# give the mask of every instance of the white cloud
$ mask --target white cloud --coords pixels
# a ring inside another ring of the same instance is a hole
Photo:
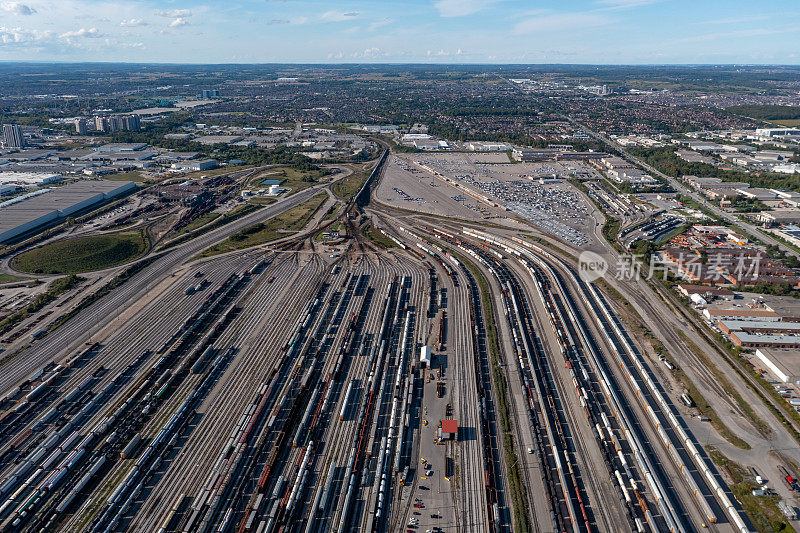
[[[40,40],[45,37],[50,36],[46,33],[41,33],[35,30],[26,30],[20,27],[12,28],[0,27],[0,45],[6,45],[24,43],[28,43]]]
[[[326,12],[321,15],[321,20],[328,22],[339,22],[343,21],[350,20],[359,16],[361,14],[358,12],[344,12],[332,10]]]
[[[120,26],[125,27],[132,27],[143,26],[147,25],[147,23],[141,19],[132,18],[130,19],[121,21]]]
[[[377,47],[371,47],[359,52],[355,52],[351,55],[355,58],[369,59],[372,58],[385,57],[389,54]]]
[[[27,16],[35,14],[37,11],[33,8],[25,4],[18,2],[4,1],[0,3],[0,10],[14,14]]]
[[[174,9],[172,10],[165,10],[157,11],[156,14],[160,16],[171,18],[179,18],[188,17],[192,15],[191,11],[187,9]]]
[[[169,24],[169,26],[174,28],[188,25],[189,23],[186,19],[182,17],[179,17],[175,19]]]
[[[103,34],[96,28],[93,27],[88,29],[82,28],[78,30],[70,31],[61,34],[60,38],[68,40],[75,38],[96,38],[103,37]]]
[[[553,13],[553,14],[531,17],[520,22],[514,26],[514,33],[519,34],[525,34],[541,32],[548,32],[568,30],[574,30],[602,26],[610,23],[612,20],[600,14],[592,13]]]
[[[439,11],[440,16],[445,17],[456,17],[470,15],[482,10],[497,2],[499,0],[438,0],[434,3],[434,7]]]
[[[437,51],[431,50],[427,50],[426,55],[429,57],[442,57],[459,56],[463,55],[463,51],[460,48],[453,52],[447,50],[441,49]]]

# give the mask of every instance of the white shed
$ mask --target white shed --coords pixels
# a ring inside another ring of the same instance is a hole
[[[420,351],[420,365],[422,368],[426,368],[430,366],[431,360],[431,348],[428,346],[423,346]]]

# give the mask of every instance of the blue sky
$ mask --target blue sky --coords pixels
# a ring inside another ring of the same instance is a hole
[[[800,4],[795,0],[421,0],[224,0],[191,1],[177,0],[0,0],[0,60],[181,62],[194,63],[309,62],[552,63],[648,64],[681,63],[749,63],[800,64]]]

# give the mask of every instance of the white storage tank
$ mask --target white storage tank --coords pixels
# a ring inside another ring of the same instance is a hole
[[[275,184],[273,184],[269,186],[268,193],[271,195],[276,195],[280,193],[280,189],[279,185]]]

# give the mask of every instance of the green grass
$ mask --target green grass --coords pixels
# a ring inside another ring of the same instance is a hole
[[[729,487],[759,533],[789,533],[795,531],[777,507],[777,502],[781,499],[777,496],[754,496],[751,491],[757,484],[746,468],[732,461],[712,446],[707,447],[710,458],[727,474],[731,481]]]
[[[519,462],[515,447],[508,394],[508,386],[502,369],[497,327],[494,320],[494,308],[488,283],[485,277],[472,262],[467,261],[463,256],[450,252],[465,264],[475,278],[480,290],[485,322],[492,373],[500,422],[507,474],[507,479],[511,495],[514,531],[531,531],[531,526],[528,511],[526,490],[521,478],[519,468]]]
[[[220,213],[210,212],[199,216],[190,222],[186,225],[176,231],[176,235],[188,233],[205,225],[209,223],[219,217]]]
[[[204,171],[199,171],[187,174],[180,179],[184,180],[199,179],[203,177],[213,177],[243,170],[251,167],[248,165],[238,165],[234,166],[229,165],[218,168]]]
[[[358,170],[354,170],[353,174],[337,182],[333,187],[333,192],[340,198],[346,202],[350,202],[353,198],[361,189],[364,183],[369,177],[371,172],[371,168],[363,168]]]
[[[13,261],[14,268],[23,272],[52,274],[77,273],[95,271],[123,264],[140,256],[148,250],[149,243],[144,230],[67,239],[44,245],[18,255]]]
[[[800,119],[786,119],[782,120],[778,120],[772,121],[782,126],[789,127],[796,127],[800,126]]]
[[[306,189],[318,183],[325,174],[322,170],[301,170],[289,167],[279,167],[262,174],[257,177],[250,180],[249,186],[255,188],[260,187],[265,189],[268,187],[259,185],[265,179],[277,179],[281,180],[280,188],[290,189],[286,197]]]
[[[287,232],[296,232],[301,230],[306,226],[317,211],[325,202],[328,197],[326,193],[320,193],[303,203],[270,219],[265,222],[256,224],[234,234],[224,241],[202,252],[199,257],[206,257],[270,242],[287,236]]]
[[[253,205],[265,206],[270,205],[278,201],[277,199],[272,197],[254,197],[250,199],[247,202]]]
[[[145,178],[140,171],[131,171],[124,173],[105,176],[104,175],[104,179],[112,181],[133,181],[139,183],[145,181]]]
[[[193,230],[183,234],[161,246],[161,249],[166,249],[183,243],[220,227],[249,214],[261,208],[262,207],[254,204],[243,204],[207,223]]]
[[[339,210],[340,206],[341,205],[337,203],[332,206],[327,212],[324,218],[325,221],[331,220],[335,218]]]
[[[396,243],[381,233],[373,225],[365,225],[362,231],[363,235],[381,248],[386,249],[398,247]]]
[[[606,215],[606,220],[602,228],[602,234],[609,244],[613,246],[615,249],[619,250],[620,246],[617,241],[620,229],[620,221],[610,215]]]
[[[25,280],[29,278],[27,278],[3,273],[5,274],[0,274],[0,284],[10,283]]]

